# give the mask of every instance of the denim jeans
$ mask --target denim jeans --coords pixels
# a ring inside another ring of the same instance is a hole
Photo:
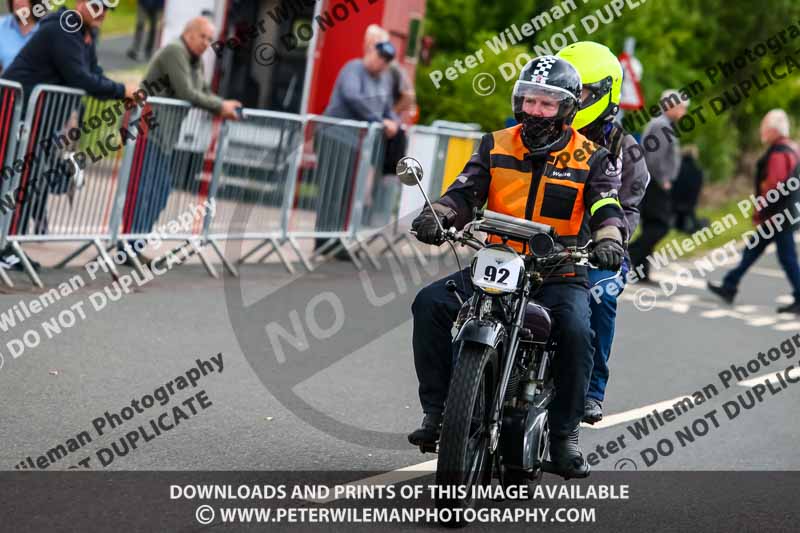
[[[774,242],[777,247],[778,259],[793,289],[793,294],[795,301],[800,302],[800,270],[794,242],[794,230],[788,226],[775,233],[769,238],[764,238],[759,233],[759,241],[753,248],[745,248],[740,264],[726,274],[723,280],[723,286],[735,292],[742,278],[747,271],[758,259],[770,243]]]
[[[594,333],[594,363],[586,398],[592,398],[603,402],[609,375],[608,360],[610,356],[615,330],[615,322],[617,311],[617,297],[623,292],[625,285],[625,275],[628,270],[627,260],[623,265],[621,274],[605,270],[590,269],[588,274],[590,286],[595,292],[590,292],[591,326]],[[602,291],[598,293],[596,287],[602,287]],[[616,286],[616,292],[613,288],[609,291],[610,286]]]

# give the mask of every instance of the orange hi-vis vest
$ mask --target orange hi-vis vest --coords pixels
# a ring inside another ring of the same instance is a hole
[[[587,207],[584,202],[584,187],[589,175],[589,161],[593,152],[601,148],[573,129],[570,141],[562,150],[551,153],[541,176],[534,176],[530,169],[531,165],[523,158],[530,152],[523,144],[520,132],[521,125],[492,133],[495,146],[490,150],[491,161],[490,170],[491,178],[488,196],[488,209],[511,216],[530,220],[552,226],[565,246],[574,246],[586,239],[579,239],[584,223]],[[602,200],[591,206],[591,214],[607,202]],[[515,243],[508,243],[521,252],[523,247]],[[499,238],[492,238],[492,242],[499,242]]]

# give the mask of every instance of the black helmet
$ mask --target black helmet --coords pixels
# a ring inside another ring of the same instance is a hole
[[[537,57],[529,62],[522,70],[512,95],[512,106],[515,118],[523,125],[522,132],[523,141],[528,149],[535,153],[545,153],[565,138],[579,108],[582,86],[580,76],[576,69],[566,60],[551,55]],[[532,115],[525,111],[525,102],[538,106],[541,114]]]

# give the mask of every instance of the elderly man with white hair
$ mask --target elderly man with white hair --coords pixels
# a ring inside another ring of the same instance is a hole
[[[800,158],[800,149],[796,143],[789,139],[790,127],[788,115],[782,109],[774,109],[767,113],[761,122],[760,135],[762,143],[768,146],[767,151],[756,165],[755,196],[766,198],[771,191],[778,191],[778,200],[767,205],[754,213],[754,223],[758,225],[758,241],[744,250],[740,264],[725,275],[721,284],[709,282],[708,289],[728,303],[732,303],[735,299],[740,281],[747,271],[758,259],[770,243],[775,242],[779,261],[793,289],[793,303],[777,308],[778,313],[800,313],[800,271],[794,240],[794,232],[798,227],[789,220],[799,220],[797,199],[796,193],[797,187],[791,188],[785,184],[789,178],[798,179],[796,172]]]
[[[680,130],[674,125],[687,113],[689,100],[682,100],[680,93],[673,89],[668,89],[661,94],[660,105],[664,113],[650,121],[643,132],[642,143],[645,149],[645,160],[651,179],[640,207],[641,219],[641,233],[637,240],[630,244],[629,251],[633,268],[641,282],[649,282],[649,263],[647,259],[653,251],[658,243],[669,232],[672,216],[671,188],[679,173],[681,159],[679,142],[675,135],[669,132]]]

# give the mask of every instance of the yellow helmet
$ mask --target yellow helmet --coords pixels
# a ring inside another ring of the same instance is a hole
[[[569,45],[558,52],[557,56],[570,62],[579,72],[583,86],[583,90],[580,108],[573,122],[573,128],[581,129],[599,120],[605,121],[612,120],[619,110],[619,105],[623,74],[622,68],[617,58],[609,48],[599,43],[588,41],[583,41]]]

